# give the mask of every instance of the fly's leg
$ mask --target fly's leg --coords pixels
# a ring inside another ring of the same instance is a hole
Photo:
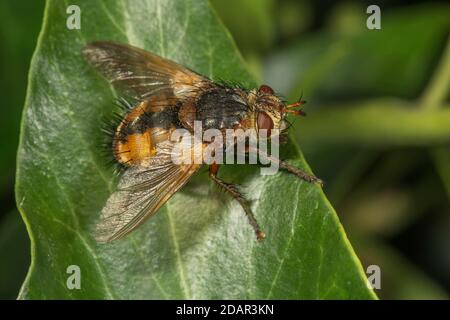
[[[279,159],[269,155],[263,151],[259,149],[257,149],[258,154],[260,158],[264,159],[278,165],[281,168],[295,175],[303,180],[308,182],[311,183],[316,183],[323,187],[324,183],[321,179],[315,176],[289,164]]]
[[[283,161],[279,160],[279,164],[280,168],[284,169],[289,172],[296,175],[298,177],[305,181],[309,182],[310,183],[316,183],[323,187],[324,183],[321,179],[300,169],[289,164]]]
[[[265,234],[261,230],[256,219],[255,218],[251,210],[246,201],[237,189],[235,185],[227,183],[220,179],[217,175],[219,168],[218,164],[213,163],[209,167],[209,177],[220,187],[230,194],[233,198],[237,200],[244,210],[250,224],[254,230],[258,240],[262,240],[265,238]]]

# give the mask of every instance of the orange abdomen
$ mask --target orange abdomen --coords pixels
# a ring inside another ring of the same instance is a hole
[[[170,138],[170,133],[173,128],[172,120],[168,119],[167,123],[161,123],[160,118],[150,116],[158,113],[148,113],[149,102],[142,102],[131,110],[117,127],[113,141],[113,150],[115,158],[119,163],[129,166],[139,164],[155,155],[157,151],[157,144]]]

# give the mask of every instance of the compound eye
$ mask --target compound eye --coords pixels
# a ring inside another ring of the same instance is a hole
[[[264,129],[268,131],[268,135],[270,135],[270,131],[273,129],[274,125],[274,124],[271,118],[267,113],[263,112],[259,112],[258,115],[257,123],[258,125],[258,129]]]
[[[269,86],[264,84],[262,85],[261,85],[258,91],[260,92],[260,93],[273,95],[274,94],[274,90]]]

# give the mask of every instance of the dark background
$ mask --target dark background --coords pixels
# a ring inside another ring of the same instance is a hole
[[[307,101],[307,118],[296,121],[292,130],[292,137],[298,140],[309,163],[315,173],[327,182],[325,191],[336,210],[364,267],[373,264],[380,265],[382,275],[381,288],[377,293],[381,299],[448,299],[450,291],[450,162],[448,138],[423,140],[419,129],[416,138],[402,135],[403,130],[415,124],[396,117],[398,129],[381,138],[382,131],[377,125],[392,116],[388,111],[393,102],[379,103],[385,98],[395,98],[407,108],[420,108],[421,98],[434,74],[440,70],[448,39],[450,7],[442,3],[430,1],[379,1],[375,2],[355,1],[241,0],[211,0],[213,6],[230,31],[250,68],[260,82],[266,82],[290,99],[298,98],[301,92]],[[0,2],[0,74],[1,104],[0,131],[2,140],[0,148],[0,298],[16,299],[29,264],[29,242],[25,228],[15,205],[14,192],[15,158],[19,134],[20,117],[25,98],[28,69],[41,24],[44,1],[9,0]],[[348,107],[362,108],[373,102],[380,105],[380,112],[369,119],[362,117],[359,132],[351,123],[359,123],[347,113]],[[381,7],[381,30],[366,30],[366,7],[374,3]],[[327,121],[322,115],[328,112],[338,115],[335,121]],[[315,127],[305,125],[307,121],[315,121]]]

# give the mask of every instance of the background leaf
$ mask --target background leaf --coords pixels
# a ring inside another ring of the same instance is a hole
[[[2,71],[0,75],[0,85],[6,94],[3,95],[2,101],[2,105],[5,110],[0,118],[0,135],[3,137],[8,137],[8,143],[0,143],[0,169],[0,194],[6,189],[13,179],[14,175],[15,154],[19,135],[19,130],[20,114],[24,100],[23,98],[26,88],[27,71],[29,66],[29,61],[39,29],[29,30],[27,23],[32,26],[39,25],[35,22],[40,21],[43,8],[42,3],[37,1],[27,8],[27,3],[18,2],[1,2],[0,7],[0,40],[2,44],[2,50],[0,50],[0,65]],[[23,11],[31,10],[31,14],[23,15]]]
[[[0,259],[0,299],[15,299],[25,276],[30,262],[29,251],[29,239],[23,222],[16,208],[14,193],[15,161],[19,136],[20,118],[26,90],[28,69],[41,24],[44,5],[43,1],[24,2],[20,1],[1,1],[0,6],[0,68],[0,94],[2,98],[2,114],[0,118],[0,136],[4,138],[0,144]]]
[[[14,210],[3,217],[0,226],[0,285],[0,299],[12,299],[16,297],[12,295],[17,293],[18,289],[20,286],[26,273],[30,261],[28,254],[30,247],[28,238],[22,221],[18,212]]]
[[[367,288],[363,271],[332,208],[318,186],[310,185],[284,173],[268,177],[261,176],[257,167],[227,166],[221,174],[226,180],[241,183],[268,238],[262,243],[257,243],[241,209],[218,191],[206,178],[205,172],[200,173],[155,216],[129,237],[107,245],[97,245],[90,235],[101,208],[114,186],[111,172],[102,156],[97,143],[101,138],[100,119],[110,113],[114,93],[109,85],[94,72],[80,56],[80,47],[92,40],[110,40],[130,43],[174,60],[213,78],[236,80],[254,85],[230,37],[206,1],[75,1],[82,9],[82,30],[67,30],[66,25],[66,9],[69,3],[64,1],[48,1],[42,30],[32,64],[19,148],[16,197],[19,209],[25,219],[32,241],[32,264],[20,295],[21,299],[38,298],[272,298],[284,299],[353,298],[375,298],[374,293]],[[82,276],[81,290],[67,290],[66,285],[68,265],[80,265]],[[308,168],[296,145],[286,145],[284,156],[300,167]]]

